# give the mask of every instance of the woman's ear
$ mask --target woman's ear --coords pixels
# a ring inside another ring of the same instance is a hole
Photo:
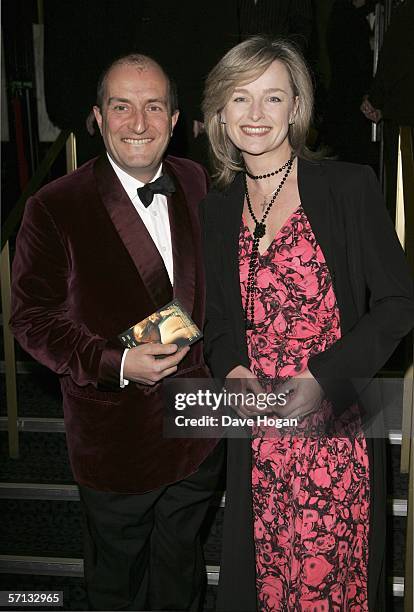
[[[292,110],[289,117],[289,125],[293,125],[295,123],[296,115],[298,110],[299,104],[299,96],[295,96],[294,98],[294,102]]]

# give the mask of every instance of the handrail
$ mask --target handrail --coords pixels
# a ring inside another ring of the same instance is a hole
[[[8,216],[2,232],[2,240],[0,264],[0,279],[3,320],[3,329],[6,372],[6,400],[7,406],[9,454],[11,458],[18,458],[19,454],[18,423],[18,411],[16,385],[16,367],[14,339],[8,323],[11,309],[11,289],[9,240],[20,222],[27,199],[39,189],[49,170],[67,141],[67,166],[68,170],[76,168],[76,143],[74,135],[68,130],[62,130],[57,138],[48,151],[40,165]]]
[[[402,425],[402,437],[400,471],[409,474],[408,483],[408,497],[406,535],[405,569],[404,592],[404,612],[411,612],[413,608],[413,572],[414,568],[413,555],[413,541],[414,523],[413,519],[414,491],[414,374],[413,362],[405,372],[404,383]],[[400,127],[398,149],[396,211],[396,230],[402,245],[405,250],[410,269],[414,273],[414,172],[412,131],[410,127]],[[409,360],[413,359],[413,349],[411,345]]]
[[[43,160],[32,177],[8,216],[3,226],[1,240],[1,251],[15,231],[20,221],[23,214],[26,201],[30,196],[38,190],[52,165],[63,148],[70,134],[70,130],[62,130],[57,138],[47,152]]]
[[[413,211],[414,193],[414,178],[413,145],[410,127],[401,127],[398,146],[396,209],[396,230],[407,257],[410,268],[414,275],[414,215]],[[403,474],[414,468],[412,444],[413,398],[412,392],[413,380],[413,369],[412,362],[413,352],[410,346],[408,361],[409,366],[405,375],[405,386],[402,421],[402,440],[400,470]]]
[[[10,260],[9,251],[9,244],[7,241],[1,253],[0,262],[0,271],[1,297],[3,320],[4,354],[6,369],[5,375],[8,430],[8,436],[9,456],[12,458],[18,458],[19,452],[18,425],[18,416],[16,378],[16,367],[14,338],[11,332],[8,322],[10,317],[11,303]]]

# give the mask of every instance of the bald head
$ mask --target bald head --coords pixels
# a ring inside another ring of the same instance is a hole
[[[148,70],[150,68],[156,68],[162,72],[167,82],[168,90],[168,94],[169,110],[171,114],[178,110],[178,101],[175,83],[170,78],[162,67],[152,58],[143,54],[133,53],[119,58],[115,60],[104,70],[99,79],[97,87],[97,106],[102,109],[105,101],[106,93],[106,84],[109,73],[118,66],[127,65],[135,67],[138,73]]]

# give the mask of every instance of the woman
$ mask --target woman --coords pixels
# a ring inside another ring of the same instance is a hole
[[[368,383],[412,326],[414,315],[413,288],[403,254],[386,212],[375,176],[368,167],[314,159],[305,148],[313,101],[311,78],[299,53],[287,42],[254,37],[231,49],[208,75],[204,99],[205,122],[216,170],[217,189],[212,190],[202,206],[207,279],[207,319],[204,333],[207,359],[215,377],[241,379],[246,390],[257,392],[281,380],[288,395],[287,405],[272,409],[280,416],[298,418],[310,427],[328,418],[335,424],[336,414],[360,424],[359,405],[366,435],[342,436],[266,435],[266,430],[254,429],[252,440],[229,440],[227,493],[218,607],[220,611],[289,610],[384,610],[383,582],[385,514],[384,449],[378,416],[380,397],[375,381]],[[248,408],[237,408],[240,413],[249,414]]]

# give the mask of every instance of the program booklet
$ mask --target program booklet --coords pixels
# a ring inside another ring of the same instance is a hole
[[[144,343],[159,342],[163,344],[168,344],[173,343],[180,347],[190,345],[202,338],[202,334],[200,330],[177,299],[175,299],[144,319],[117,336],[125,348],[132,348]]]

